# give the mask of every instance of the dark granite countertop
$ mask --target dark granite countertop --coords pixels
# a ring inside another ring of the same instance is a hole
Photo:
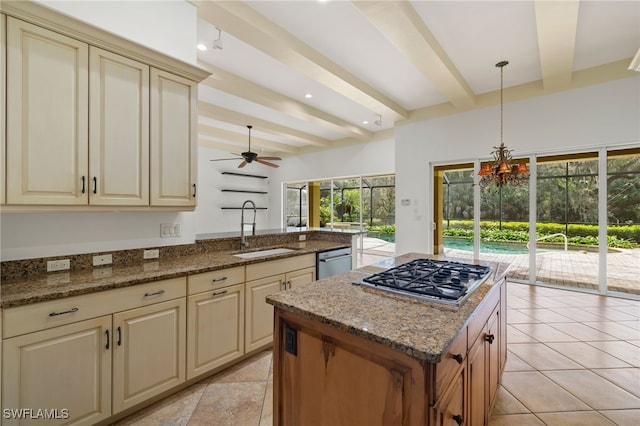
[[[213,251],[158,259],[160,260],[141,262],[130,265],[102,267],[96,268],[36,275],[9,281],[3,281],[0,286],[0,308],[7,308],[66,297],[118,288],[155,281],[267,261],[350,246],[344,243],[319,240],[309,240],[302,242],[290,242],[276,246],[295,249],[295,251],[276,255],[246,259],[232,256],[241,251],[235,250]],[[259,247],[252,250],[263,250],[271,247]]]
[[[510,264],[490,262],[478,262],[492,268],[492,273],[485,283],[479,286],[463,304],[459,307],[425,301],[389,293],[352,283],[357,280],[418,258],[434,258],[434,256],[416,253],[410,253],[398,257],[343,274],[323,279],[310,284],[274,294],[267,297],[267,302],[280,309],[294,313],[358,336],[380,343],[407,354],[415,358],[429,362],[439,362],[442,355],[452,343],[467,323],[485,296],[493,287],[494,283],[499,282],[504,278]],[[463,259],[442,259],[465,262]]]

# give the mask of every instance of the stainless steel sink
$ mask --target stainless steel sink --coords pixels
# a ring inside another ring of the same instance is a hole
[[[284,248],[272,248],[274,249],[269,249],[249,252],[243,253],[234,254],[233,256],[245,259],[249,259],[259,257],[270,256],[280,254],[289,253],[295,251],[294,249]]]

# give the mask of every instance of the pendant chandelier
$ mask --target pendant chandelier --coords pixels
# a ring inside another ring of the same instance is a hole
[[[494,147],[492,154],[494,158],[490,163],[482,164],[478,174],[480,177],[479,184],[482,189],[493,185],[500,187],[508,184],[517,185],[527,182],[528,174],[529,170],[526,163],[512,164],[512,159],[511,150],[507,149],[503,142],[503,70],[509,61],[500,61],[495,66],[500,68],[501,77],[500,88],[500,147]]]

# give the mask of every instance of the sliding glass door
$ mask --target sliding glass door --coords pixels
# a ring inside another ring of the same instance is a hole
[[[447,165],[434,167],[435,194],[434,198],[436,231],[434,239],[434,254],[440,254],[439,241],[444,241],[444,255],[465,258],[512,262],[508,278],[534,284],[547,284],[600,293],[623,293],[640,295],[640,218],[640,148],[609,150],[603,149],[598,151],[573,154],[531,157],[531,176],[523,185],[481,188],[475,188],[473,183],[479,168],[478,163],[473,170],[466,165]],[[474,190],[479,192],[478,205],[474,204]],[[475,243],[477,251],[475,257],[473,251]]]

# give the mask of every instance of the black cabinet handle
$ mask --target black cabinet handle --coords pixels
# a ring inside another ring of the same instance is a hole
[[[108,350],[110,347],[110,334],[108,328],[105,333],[106,333],[106,349]]]
[[[148,292],[143,295],[146,297],[158,295],[160,295],[164,293],[166,291],[162,290],[157,290],[159,291],[152,292]]]
[[[224,276],[220,278],[216,278],[212,279],[212,283],[214,283],[224,281],[228,279],[226,276]]]
[[[122,341],[121,338],[122,337],[121,326],[117,327],[118,336],[117,341],[117,345],[120,346],[121,346]]]
[[[226,294],[227,292],[227,290],[223,290],[223,291],[214,292],[212,295],[212,296],[216,296]]]
[[[60,312],[52,312],[48,315],[51,317],[67,314],[78,312],[79,308],[75,307],[69,310]]]
[[[496,337],[492,334],[490,334],[485,336],[485,341],[486,341],[490,344],[492,344],[495,338]]]
[[[196,195],[196,184],[194,184],[192,185],[193,189],[193,196],[195,199]]]
[[[462,364],[463,360],[463,356],[460,354],[456,354],[451,357],[459,364]]]
[[[460,415],[455,415],[451,418],[459,425],[462,425],[463,423],[463,417]]]
[[[93,191],[94,194],[97,194],[97,177],[94,176],[93,179],[94,186]]]
[[[81,179],[82,183],[82,187],[81,192],[83,195],[85,192],[85,176],[82,176]]]

